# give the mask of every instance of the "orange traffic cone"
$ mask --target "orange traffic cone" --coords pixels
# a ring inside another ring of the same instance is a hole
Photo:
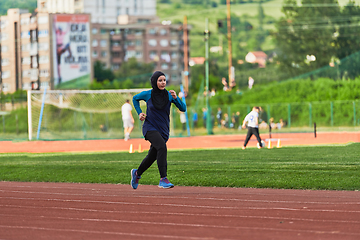
[[[134,153],[135,151],[133,148],[133,144],[130,144],[129,154],[130,153]]]
[[[272,147],[272,143],[270,138],[268,144],[268,149],[271,149]]]
[[[139,144],[138,152],[140,153],[144,152],[143,151],[141,144]]]
[[[277,146],[277,148],[281,148],[281,143],[280,139],[278,139]]]

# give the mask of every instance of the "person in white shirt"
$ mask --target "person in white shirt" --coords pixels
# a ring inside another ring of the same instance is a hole
[[[243,146],[242,149],[245,149],[248,142],[253,134],[256,136],[258,143],[257,147],[260,149],[261,147],[262,149],[262,142],[259,133],[259,116],[260,108],[255,106],[249,114],[247,114],[243,121],[242,128],[245,129],[246,127],[246,122],[247,124],[248,130],[246,138]]]
[[[125,105],[124,103],[121,109],[122,113],[122,117],[124,130],[124,137],[125,141],[129,140],[130,138],[130,134],[132,131],[134,127],[134,119],[131,112],[132,111],[132,107],[130,103],[129,99],[127,99]]]

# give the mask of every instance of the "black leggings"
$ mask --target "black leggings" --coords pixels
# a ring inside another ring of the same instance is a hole
[[[153,164],[155,160],[157,160],[158,170],[159,168],[160,177],[163,178],[167,176],[167,149],[166,142],[158,131],[148,131],[145,136],[145,139],[149,141],[151,143],[149,151],[147,155],[143,160],[138,168],[138,170],[137,174],[140,176]]]
[[[258,128],[248,127],[248,130],[246,138],[244,143],[244,147],[246,147],[247,144],[253,134],[256,136],[257,140],[260,145],[261,146],[262,146],[261,141],[261,139],[259,135],[259,131]]]

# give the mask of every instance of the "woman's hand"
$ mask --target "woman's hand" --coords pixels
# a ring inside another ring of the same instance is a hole
[[[176,92],[173,90],[169,90],[169,92],[173,98],[174,99],[178,98],[177,97]]]
[[[139,116],[140,121],[144,121],[146,118],[146,114],[144,113],[140,113]]]

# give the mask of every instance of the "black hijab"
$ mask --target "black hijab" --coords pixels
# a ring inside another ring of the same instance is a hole
[[[155,108],[159,110],[163,109],[168,103],[169,101],[168,91],[166,89],[162,90],[160,90],[157,86],[157,81],[160,76],[165,76],[165,74],[163,72],[159,71],[155,71],[151,77],[151,83],[152,87],[151,96],[152,102]]]

